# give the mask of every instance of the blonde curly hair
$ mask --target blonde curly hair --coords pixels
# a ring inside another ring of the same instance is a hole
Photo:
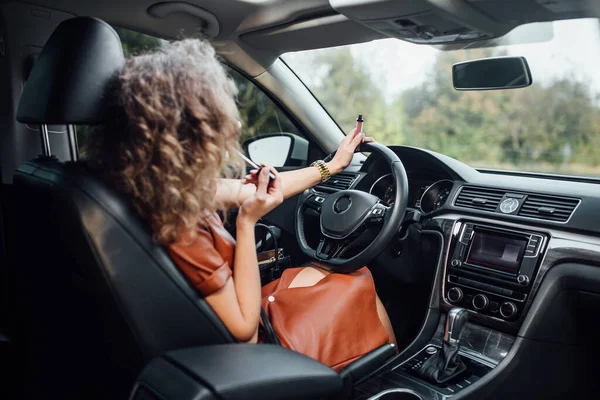
[[[212,46],[204,40],[187,39],[171,43],[155,52],[130,58],[119,72],[107,95],[111,103],[106,124],[93,134],[97,142],[90,150],[90,158],[120,190],[130,196],[137,211],[150,223],[155,241],[166,245],[179,241],[184,233],[194,234],[198,223],[205,223],[208,216],[225,207],[215,200],[217,177],[240,177],[244,167],[236,157],[228,158],[239,145],[239,114],[232,92],[232,85]]]

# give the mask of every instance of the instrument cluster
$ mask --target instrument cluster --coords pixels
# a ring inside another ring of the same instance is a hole
[[[442,207],[447,201],[453,187],[454,182],[448,179],[444,179],[433,182],[413,181],[409,182],[409,206],[418,209],[425,214],[433,212]],[[394,203],[395,199],[395,186],[391,174],[386,174],[377,179],[370,187],[369,192],[378,197],[388,206]]]

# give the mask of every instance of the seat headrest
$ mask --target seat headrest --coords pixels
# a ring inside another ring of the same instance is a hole
[[[45,124],[85,124],[90,125],[103,123],[107,102],[103,101],[105,90],[111,79],[124,62],[124,57],[120,39],[116,31],[108,24],[98,19],[87,17],[77,17],[62,22],[52,34],[35,62],[24,88],[17,111],[17,120],[24,123]]]

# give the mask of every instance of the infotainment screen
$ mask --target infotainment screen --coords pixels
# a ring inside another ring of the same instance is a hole
[[[514,274],[518,273],[524,253],[528,243],[527,237],[524,237],[496,232],[475,229],[467,259],[467,263],[478,266]]]

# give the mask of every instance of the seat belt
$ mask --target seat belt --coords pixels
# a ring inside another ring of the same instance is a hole
[[[261,306],[261,318],[263,325],[265,337],[265,343],[281,345],[280,341],[264,309]]]

